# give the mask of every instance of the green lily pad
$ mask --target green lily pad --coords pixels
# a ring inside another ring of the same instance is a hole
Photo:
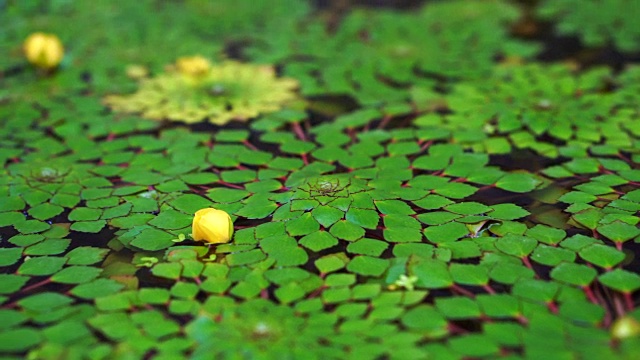
[[[94,221],[78,221],[73,223],[70,228],[75,231],[89,233],[97,233],[105,227],[107,221],[101,220]]]
[[[351,208],[346,214],[346,220],[352,223],[363,227],[369,229],[375,229],[376,228],[380,218],[378,213],[376,211],[363,209]]]
[[[429,289],[446,288],[453,285],[453,280],[444,262],[437,260],[426,260],[418,263],[411,268],[413,274],[415,274],[418,278],[417,286],[421,286]]]
[[[292,236],[297,236],[310,234],[318,231],[320,227],[318,223],[313,217],[311,213],[304,213],[299,217],[295,219],[291,220],[286,223],[286,229],[288,233]]]
[[[471,285],[480,286],[488,284],[489,280],[488,270],[486,267],[477,265],[452,263],[449,268],[449,271],[452,278],[456,283],[464,285]]]
[[[424,231],[424,233],[428,240],[435,243],[440,243],[451,242],[469,234],[469,231],[465,225],[457,222],[450,222],[445,224],[441,225],[427,227]]]
[[[621,269],[615,269],[599,276],[598,279],[602,284],[612,289],[626,293],[630,293],[640,288],[640,277],[638,274],[634,273]]]
[[[420,305],[406,312],[401,319],[402,324],[413,330],[422,332],[433,337],[437,337],[446,334],[447,322],[445,318],[440,313],[430,306],[424,305]]]
[[[15,264],[22,256],[22,248],[2,248],[0,251],[0,266],[7,266]]]
[[[625,255],[623,252],[619,251],[612,247],[599,244],[595,244],[582,248],[578,254],[579,254],[581,258],[588,262],[607,269],[611,269],[612,267],[617,265],[625,259]]]
[[[155,251],[153,250],[161,250],[170,247],[175,243],[172,241],[175,237],[166,232],[156,229],[152,228],[148,228],[143,230],[131,241],[131,245],[135,246],[141,249]]]
[[[532,301],[545,302],[551,302],[556,296],[560,286],[554,282],[549,282],[533,279],[522,279],[514,284],[512,291],[513,295]]]
[[[534,261],[541,264],[549,266],[554,266],[558,265],[563,262],[571,262],[575,261],[576,253],[572,251],[558,247],[555,247],[542,244],[539,244],[534,250],[530,257]]]
[[[323,227],[328,228],[339,220],[341,220],[344,216],[344,212],[330,206],[318,206],[313,209],[311,213],[318,223]]]
[[[11,329],[0,332],[0,351],[12,353],[18,353],[32,348],[41,342],[43,339],[41,332],[35,329],[29,328],[19,328],[15,329]]]
[[[330,230],[331,234],[340,239],[343,239],[349,241],[354,241],[364,236],[365,232],[363,228],[352,223],[348,221],[342,220],[337,222],[332,226]]]
[[[54,282],[68,284],[79,284],[86,283],[97,278],[102,271],[103,270],[98,268],[87,266],[69,266],[58,272],[51,277],[51,280]]]
[[[23,263],[18,269],[17,273],[24,275],[34,275],[39,276],[50,275],[60,270],[64,265],[67,261],[67,259],[62,257],[42,256],[44,257],[35,257],[28,260]]]
[[[389,261],[388,260],[364,255],[360,255],[353,258],[347,265],[347,270],[355,273],[360,275],[377,277],[381,275],[386,270],[389,265]]]
[[[63,207],[56,205],[48,203],[43,203],[33,207],[29,209],[28,213],[36,219],[41,220],[46,220],[58,215],[64,211]]]
[[[597,271],[594,269],[585,265],[572,263],[562,263],[553,269],[550,275],[552,279],[573,285],[580,286],[587,286],[594,280],[597,275]]]
[[[522,193],[529,192],[536,188],[541,182],[530,174],[520,173],[511,173],[507,174],[497,181],[495,185],[499,188],[505,190],[518,193]]]
[[[310,234],[305,236],[299,240],[299,243],[305,247],[315,252],[330,248],[338,244],[339,241],[330,233],[325,231],[315,231]]]
[[[56,255],[64,252],[68,247],[71,241],[68,239],[46,239],[46,240],[33,245],[28,247],[24,252],[25,255],[35,256],[42,255]]]
[[[149,224],[162,229],[181,229],[186,227],[190,225],[194,217],[171,209],[163,209],[155,218],[148,222]]]
[[[351,253],[367,255],[376,257],[380,256],[383,252],[388,246],[387,243],[379,240],[364,238],[352,243],[347,246],[347,251]]]
[[[528,237],[524,236],[520,236],[509,234],[501,238],[496,241],[496,247],[501,251],[507,254],[518,257],[523,257],[527,256],[534,250],[537,245],[537,241]]]
[[[75,296],[84,299],[93,299],[113,294],[117,292],[122,289],[124,285],[113,280],[107,279],[97,279],[92,281],[83,283],[74,287],[70,292]]]
[[[449,346],[455,351],[463,355],[476,357],[493,356],[497,355],[500,350],[499,346],[493,341],[485,335],[471,334],[449,340]]]
[[[631,239],[639,235],[640,235],[640,230],[635,226],[630,225],[619,221],[615,221],[609,224],[602,225],[597,228],[597,231],[611,240],[615,242],[623,242]]]
[[[11,274],[0,274],[0,280],[2,280],[2,283],[0,283],[0,294],[10,294],[16,292],[22,288],[26,284],[30,277]]]
[[[436,309],[448,319],[463,319],[480,317],[481,313],[479,306],[474,300],[464,297],[452,297],[448,298],[440,298],[436,299],[435,304]]]

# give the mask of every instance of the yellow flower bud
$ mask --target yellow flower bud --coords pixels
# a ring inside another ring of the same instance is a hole
[[[210,69],[211,65],[209,61],[205,58],[201,56],[193,56],[191,57],[185,57],[179,58],[176,62],[176,66],[179,72],[183,74],[195,77],[201,76],[206,74]]]
[[[226,243],[231,240],[234,230],[232,221],[228,213],[224,211],[211,208],[207,208],[196,211],[192,226],[192,236],[195,241],[205,241],[209,243]]]
[[[637,320],[630,316],[625,316],[616,320],[611,327],[611,334],[614,338],[619,339],[623,339],[640,335],[640,324]]]
[[[64,55],[64,48],[59,38],[55,35],[37,32],[30,35],[25,41],[23,45],[23,50],[28,61],[36,67],[47,70],[55,68],[61,61]]]

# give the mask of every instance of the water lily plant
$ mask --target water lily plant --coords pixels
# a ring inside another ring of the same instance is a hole
[[[230,61],[213,64],[201,56],[182,57],[165,72],[153,77],[140,80],[139,88],[135,93],[127,95],[112,95],[105,97],[104,102],[117,112],[138,113],[144,117],[156,120],[167,120],[191,123],[208,121],[214,124],[222,125],[232,120],[247,120],[263,113],[269,113],[293,104],[298,100],[296,92],[297,80],[277,77],[274,68],[268,65],[256,65]]]

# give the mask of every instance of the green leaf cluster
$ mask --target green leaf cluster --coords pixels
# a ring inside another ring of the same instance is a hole
[[[545,19],[558,21],[554,30],[561,36],[577,35],[589,47],[601,47],[613,45],[622,51],[633,52],[640,50],[638,43],[640,39],[640,32],[635,24],[635,20],[640,14],[640,10],[634,2],[630,0],[585,1],[569,0],[547,0],[542,2],[537,11],[538,15]]]

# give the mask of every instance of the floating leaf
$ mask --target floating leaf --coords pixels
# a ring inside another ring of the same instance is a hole
[[[453,281],[445,263],[437,260],[426,260],[420,262],[412,267],[412,273],[418,277],[417,285],[432,289],[443,288],[450,287],[453,283]]]
[[[435,243],[441,243],[454,241],[460,238],[469,234],[469,231],[465,225],[460,223],[455,222],[451,222],[441,225],[428,227],[423,231],[428,240]]]
[[[507,254],[519,257],[524,257],[529,255],[533,251],[537,244],[535,240],[525,236],[520,236],[509,234],[501,238],[496,241],[496,247],[501,251]]]
[[[96,221],[79,221],[72,224],[70,228],[75,231],[81,232],[92,233],[98,233],[106,225],[106,221],[102,220],[98,220]]]
[[[575,252],[565,249],[558,247],[548,246],[543,244],[539,244],[534,250],[530,257],[534,261],[541,264],[549,266],[554,266],[558,265],[563,262],[571,262],[575,261],[576,256]]]
[[[60,257],[42,256],[44,257],[38,257],[32,258],[24,262],[18,269],[18,273],[24,275],[38,275],[36,276],[50,275],[60,270],[63,266],[66,263],[67,259]]]
[[[30,279],[26,276],[15,275],[11,274],[0,274],[0,279],[3,281],[0,284],[0,294],[10,294],[15,292],[21,289],[26,283]]]
[[[597,275],[597,271],[594,269],[585,265],[570,263],[562,263],[553,269],[550,274],[552,279],[578,286],[587,286],[594,280]]]
[[[384,250],[388,247],[388,243],[378,240],[364,238],[352,243],[347,246],[347,251],[351,253],[373,256],[377,257],[381,255]]]
[[[313,218],[311,213],[304,213],[299,217],[295,219],[291,220],[286,223],[286,228],[288,233],[292,236],[306,235],[312,233],[317,232],[320,226],[317,221]]]
[[[325,249],[330,248],[338,244],[338,240],[332,235],[328,232],[324,231],[316,231],[300,239],[299,243],[312,251],[317,252]]]
[[[494,294],[492,295],[479,295],[476,299],[482,310],[487,316],[500,318],[507,317],[517,317],[520,313],[520,309],[519,300],[514,296],[506,294]]]
[[[449,270],[451,276],[454,281],[459,284],[466,285],[473,285],[480,286],[488,284],[489,281],[488,270],[486,267],[475,265],[454,263],[450,265]]]
[[[131,242],[130,244],[145,250],[159,250],[167,248],[173,245],[173,238],[175,237],[170,234],[163,231],[151,228],[143,229]]]
[[[516,205],[506,203],[508,204],[498,204],[491,207],[494,210],[490,212],[487,215],[493,218],[501,220],[513,220],[521,218],[529,215],[529,212]]]
[[[431,336],[432,337],[438,337],[447,333],[447,322],[441,314],[433,308],[426,305],[421,305],[412,309],[404,314],[401,320],[404,325],[411,329],[422,331]]]
[[[8,266],[13,264],[17,262],[22,256],[22,249],[20,248],[2,248],[4,249],[0,249],[0,266]]]
[[[376,277],[381,275],[387,268],[389,264],[387,260],[363,255],[357,256],[350,261],[347,266],[347,270],[348,270],[360,275],[372,276]]]
[[[368,229],[376,229],[379,219],[379,215],[376,211],[363,209],[351,208],[346,214],[346,220],[350,222]]]
[[[440,298],[436,300],[435,305],[437,310],[446,317],[450,319],[462,319],[479,317],[481,313],[479,308],[475,301],[464,297],[452,297],[450,298]]]
[[[498,188],[513,192],[522,193],[529,192],[536,188],[541,182],[533,176],[529,174],[519,173],[511,173],[504,176],[499,180],[495,184]]]
[[[35,346],[41,342],[43,337],[40,331],[30,328],[19,328],[15,329],[11,329],[0,332],[0,351],[9,352],[21,352],[29,349]]]
[[[327,273],[335,271],[345,267],[348,262],[348,258],[342,254],[333,254],[322,257],[315,261],[315,265],[318,270],[322,273]]]
[[[591,263],[604,268],[609,269],[623,261],[625,258],[625,254],[611,247],[599,244],[595,244],[582,248],[579,253],[581,258]]]
[[[634,226],[624,223],[620,221],[615,221],[611,223],[599,226],[597,229],[597,231],[611,240],[615,242],[623,242],[633,238],[640,235],[640,229]]]
[[[364,229],[352,223],[347,221],[342,220],[337,222],[332,226],[330,230],[331,234],[338,238],[343,239],[349,241],[353,241],[363,237],[365,233]]]
[[[71,294],[80,298],[87,299],[93,299],[113,294],[117,292],[125,286],[113,280],[105,279],[97,279],[90,282],[86,282],[79,285],[75,287],[71,290]]]
[[[71,266],[63,269],[52,276],[51,279],[53,282],[69,284],[79,284],[86,283],[90,281],[95,279],[102,271],[102,269],[86,266]]]
[[[486,336],[482,335],[471,334],[449,340],[450,347],[461,354],[477,357],[497,355],[500,350],[497,344]]]
[[[640,275],[621,269],[616,269],[609,272],[603,274],[598,277],[599,281],[606,286],[615,290],[627,293],[630,293],[640,288]]]
[[[91,265],[101,261],[108,254],[109,250],[95,247],[83,246],[74,249],[65,255],[68,259],[67,264],[70,265]]]
[[[545,282],[540,280],[530,279],[524,279],[515,283],[512,291],[513,295],[532,301],[545,302],[551,302],[555,297],[559,288],[558,284],[554,282]]]

